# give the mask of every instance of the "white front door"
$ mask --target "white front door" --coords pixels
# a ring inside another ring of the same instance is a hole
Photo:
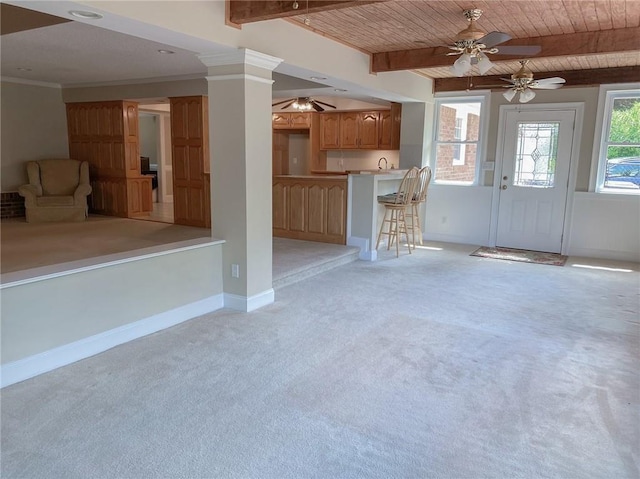
[[[508,110],[504,116],[503,132],[502,165],[500,181],[496,246],[560,253],[561,251],[571,158],[575,111],[528,111]]]

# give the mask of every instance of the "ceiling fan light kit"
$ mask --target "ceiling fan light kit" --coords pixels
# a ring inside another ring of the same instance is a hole
[[[272,104],[272,107],[277,105],[286,104],[280,108],[283,110],[291,107],[299,111],[309,111],[313,109],[318,112],[321,112],[325,110],[321,105],[323,105],[335,109],[335,106],[309,97],[297,97],[277,102]]]
[[[534,80],[533,72],[526,67],[528,60],[520,60],[521,67],[516,73],[512,74],[510,79],[502,79],[511,83],[509,90],[503,93],[504,98],[511,103],[517,92],[519,95],[519,103],[525,103],[530,101],[537,95],[532,89],[556,89],[562,87],[565,82],[564,78],[555,77],[538,80]]]
[[[538,46],[507,46],[499,48],[496,46],[509,40],[511,36],[506,33],[496,31],[488,33],[477,27],[476,22],[481,16],[483,12],[479,9],[464,10],[463,14],[469,23],[466,29],[459,32],[453,45],[447,47],[453,51],[447,55],[461,55],[450,68],[450,72],[459,77],[465,76],[471,69],[473,65],[477,65],[480,74],[485,75],[494,65],[486,54],[529,55],[535,55],[542,49]]]

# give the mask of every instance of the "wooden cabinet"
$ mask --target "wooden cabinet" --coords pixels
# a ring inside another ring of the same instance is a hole
[[[273,236],[304,240],[340,244],[346,244],[347,182],[347,178],[320,178],[314,179],[294,177],[275,177],[273,183],[273,193],[272,197],[273,205]]]
[[[139,153],[138,103],[130,101],[106,101],[104,102],[90,102],[70,103],[66,105],[70,158],[89,162],[92,193],[89,199],[91,211],[100,214],[127,217],[135,217],[152,211],[152,200],[151,179],[141,175]]]
[[[358,118],[358,148],[365,149],[378,149],[379,123],[379,112],[360,112]]]
[[[402,108],[401,104],[393,103],[390,110],[379,112],[379,132],[378,149],[385,150],[398,150],[400,146],[401,108]]]
[[[340,149],[340,129],[341,113],[323,113],[319,115],[320,119],[320,149]]]
[[[307,112],[287,112],[283,113],[272,113],[272,125],[274,129],[308,129],[311,125],[311,113]]]
[[[376,111],[357,111],[324,113],[320,114],[321,120],[321,143],[320,148],[324,150],[339,149],[379,149],[386,150],[399,149],[400,120],[399,103],[390,110]]]

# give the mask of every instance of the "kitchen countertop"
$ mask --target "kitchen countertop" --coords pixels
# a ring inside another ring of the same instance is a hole
[[[347,176],[344,174],[336,174],[332,175],[326,174],[318,175],[320,174],[310,175],[276,175],[272,178],[285,179],[303,179],[324,180],[322,179],[345,180],[346,182]]]

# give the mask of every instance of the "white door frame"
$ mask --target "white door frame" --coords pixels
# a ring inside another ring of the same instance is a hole
[[[505,120],[507,111],[574,111],[575,115],[572,149],[571,153],[567,196],[564,216],[563,237],[561,248],[561,253],[566,254],[570,242],[569,238],[574,196],[577,178],[577,170],[580,151],[584,110],[584,102],[573,102],[569,103],[536,104],[526,105],[501,105],[499,113],[493,184],[489,245],[495,247],[497,242],[498,214],[502,167],[503,163],[504,136],[506,128]]]

